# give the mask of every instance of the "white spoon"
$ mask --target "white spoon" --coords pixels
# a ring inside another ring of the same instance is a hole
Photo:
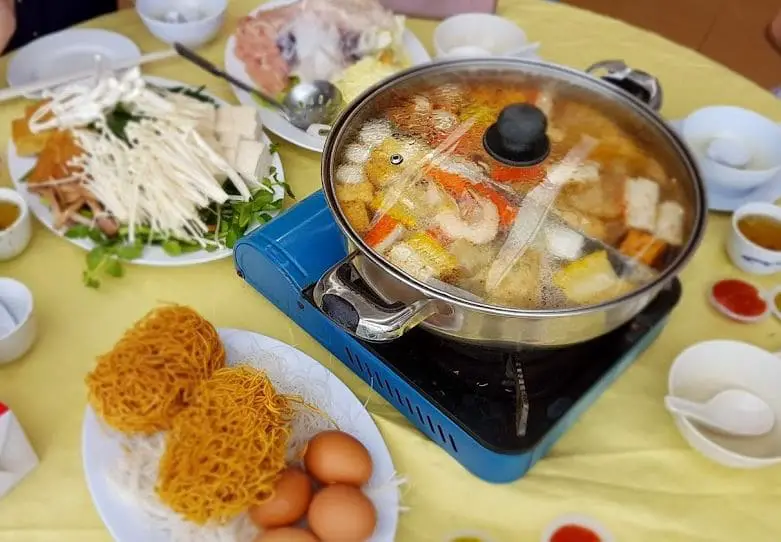
[[[665,406],[669,411],[683,416],[721,432],[738,436],[758,436],[766,434],[773,428],[775,421],[774,413],[766,402],[752,393],[737,389],[721,391],[704,404],[668,395],[665,399]]]

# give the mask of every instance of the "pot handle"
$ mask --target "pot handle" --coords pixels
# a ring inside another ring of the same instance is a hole
[[[387,342],[399,338],[407,331],[437,312],[435,303],[430,299],[420,300],[408,305],[401,303],[387,304],[356,284],[357,272],[351,262],[358,252],[353,252],[326,272],[315,286],[313,293],[314,302],[329,318],[345,330],[360,339],[372,342]]]
[[[590,74],[596,76],[621,88],[656,111],[661,110],[663,95],[661,85],[658,79],[646,72],[633,69],[621,60],[606,60],[591,65],[585,71]]]

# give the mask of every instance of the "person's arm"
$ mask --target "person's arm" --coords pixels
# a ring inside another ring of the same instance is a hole
[[[5,49],[12,37],[16,29],[15,6],[15,0],[0,0],[0,53]]]

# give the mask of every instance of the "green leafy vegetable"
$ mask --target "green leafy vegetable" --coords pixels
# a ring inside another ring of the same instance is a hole
[[[168,239],[161,245],[165,253],[171,256],[178,256],[182,254],[183,250],[180,242],[175,239]]]

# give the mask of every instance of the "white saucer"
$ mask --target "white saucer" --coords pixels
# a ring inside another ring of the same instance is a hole
[[[109,66],[120,61],[141,56],[141,52],[134,42],[126,37],[116,33],[97,29],[66,29],[35,40],[14,53],[8,66],[7,75],[8,84],[12,87],[30,83],[43,79],[91,69],[96,66],[96,55],[100,56],[104,65]]]
[[[755,202],[776,203],[781,197],[781,175],[777,175],[774,179],[763,185],[753,190],[737,195],[725,193],[711,183],[709,183],[707,178],[703,179],[706,189],[709,209],[713,211],[726,212],[732,212],[745,204]],[[683,119],[677,119],[668,121],[671,127],[679,133]]]

